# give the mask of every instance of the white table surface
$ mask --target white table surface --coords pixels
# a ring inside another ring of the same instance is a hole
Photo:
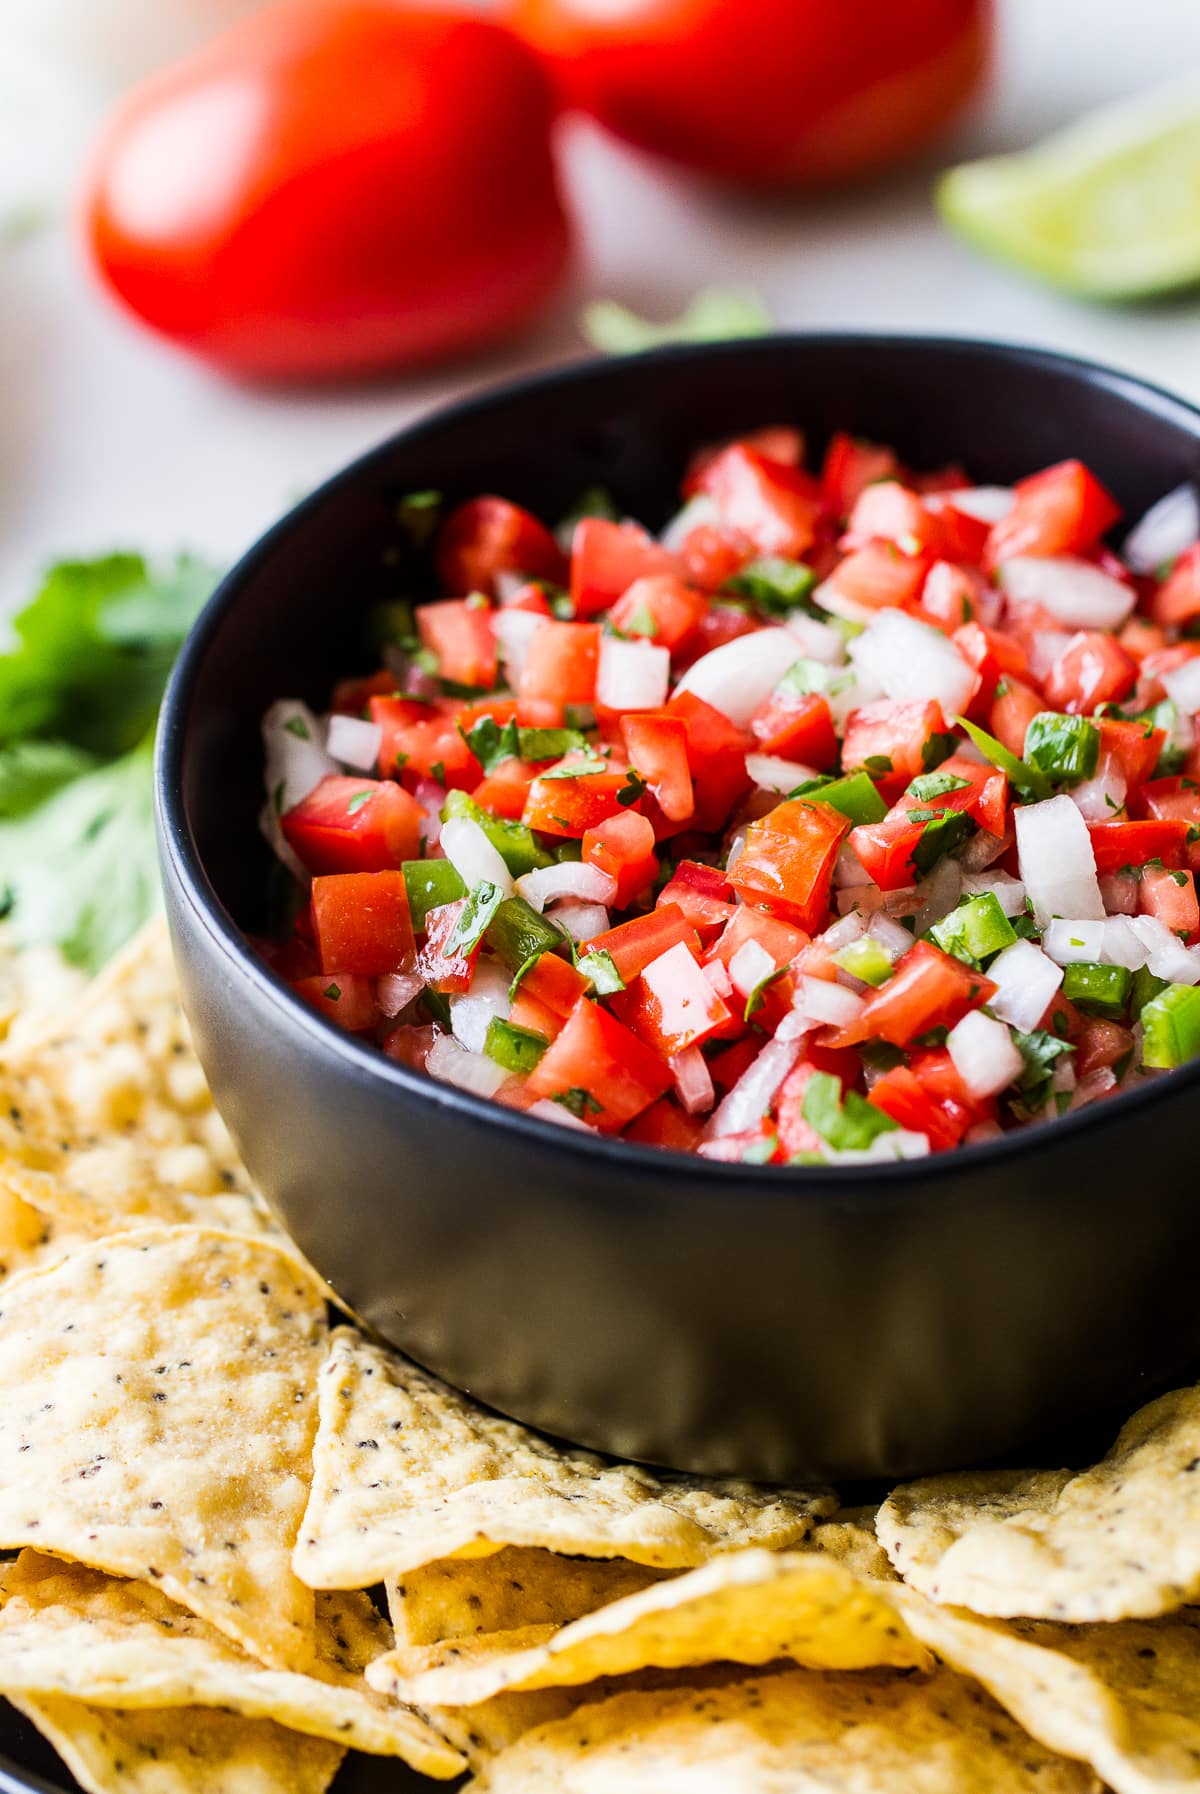
[[[756,287],[781,325],[927,329],[1007,338],[1069,349],[1138,372],[1200,400],[1200,299],[1129,310],[1088,308],[1043,291],[978,258],[941,229],[929,200],[932,163],[865,192],[815,203],[752,205],[717,196],[619,149],[583,125],[569,128],[566,162],[585,249],[572,292],[521,342],[469,364],[351,392],[270,394],[230,386],[133,327],[106,305],[85,277],[67,227],[52,227],[0,251],[0,606],[26,595],[41,564],[60,555],[128,546],[158,551],[187,545],[223,561],[236,555],[287,503],[359,451],[442,399],[499,378],[582,353],[574,322],[585,298],[604,293],[665,317],[706,283]],[[1199,0],[998,0],[1004,29],[991,95],[941,156],[1021,145],[1094,103],[1200,67]]]

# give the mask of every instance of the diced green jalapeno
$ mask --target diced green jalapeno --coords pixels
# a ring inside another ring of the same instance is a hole
[[[493,1017],[489,1023],[484,1045],[484,1052],[504,1069],[514,1073],[525,1074],[534,1069],[546,1050],[549,1043],[545,1037],[535,1031],[515,1025],[498,1017]]]
[[[1142,1064],[1149,1068],[1175,1068],[1200,1055],[1200,988],[1177,984],[1168,984],[1147,1002],[1141,1012],[1144,1034]]]
[[[405,861],[402,866],[413,927],[418,932],[425,928],[428,910],[462,899],[467,893],[467,887],[452,863],[447,859]]]
[[[980,965],[1019,938],[994,893],[987,891],[967,898],[930,930],[930,937],[944,951],[968,963]]]
[[[523,824],[494,815],[474,802],[467,793],[457,789],[449,791],[442,813],[443,820],[465,818],[476,822],[499,853],[513,877],[517,877],[552,864],[551,857],[538,846],[530,829]]]
[[[1067,965],[1064,969],[1062,992],[1067,999],[1086,1011],[1111,1019],[1124,1016],[1133,976],[1127,967],[1085,961]]]
[[[515,973],[545,952],[565,949],[569,946],[568,938],[520,897],[516,896],[500,903],[486,930],[486,943],[511,971]]]

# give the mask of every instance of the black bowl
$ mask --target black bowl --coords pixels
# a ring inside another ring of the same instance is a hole
[[[858,1170],[744,1168],[576,1134],[482,1101],[396,1065],[313,1014],[248,949],[241,929],[262,926],[269,860],[255,827],[261,800],[259,717],[282,694],[324,704],[336,677],[370,666],[362,637],[368,609],[421,573],[404,559],[394,500],[407,489],[439,488],[456,498],[496,490],[554,518],[589,484],[606,483],[624,509],[654,525],[671,511],[682,465],[697,443],[768,422],[798,421],[817,450],[836,427],[889,442],[918,468],[961,458],[980,481],[1006,482],[1065,456],[1083,456],[1133,516],[1200,467],[1200,413],[1159,391],[1105,369],[1040,352],[964,341],[801,335],[584,364],[452,407],[405,431],[328,483],[270,531],[223,583],[186,644],[165,702],[156,775],[162,862],[184,1001],[215,1095],[250,1170],[303,1248],[358,1315],[414,1358],[498,1409],[574,1442],[675,1467],[769,1478],[894,1476],[983,1460],[1164,1383],[1200,1353],[1194,1281],[1200,1226],[1191,1159],[1199,1066],[1080,1115],[928,1161]]]

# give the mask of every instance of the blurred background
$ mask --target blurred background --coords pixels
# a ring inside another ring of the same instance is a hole
[[[0,605],[27,598],[42,568],[57,557],[127,546],[149,553],[192,547],[217,565],[230,561],[282,508],[346,460],[430,405],[485,382],[588,352],[579,321],[587,301],[607,297],[659,321],[678,315],[699,290],[714,286],[756,299],[780,327],[860,326],[992,336],[1057,346],[1141,372],[1200,401],[1200,302],[1189,289],[1114,306],[1062,292],[974,249],[939,216],[933,193],[939,171],[958,161],[1023,149],[1104,102],[1135,94],[1200,66],[1200,9],[1195,0],[996,0],[991,71],[944,133],[903,161],[885,148],[868,180],[797,195],[756,179],[730,186],[629,146],[583,115],[564,116],[555,127],[560,183],[577,244],[569,273],[550,279],[531,319],[497,344],[332,381],[239,379],[143,326],[103,288],[80,243],[80,173],[115,102],[153,70],[255,9],[239,0],[0,0]],[[124,206],[151,237],[174,203],[174,182],[189,188],[191,205],[220,208],[221,194],[201,178],[243,126],[236,104],[175,127],[191,83],[141,116],[140,167],[131,173],[120,142],[103,153],[110,287],[136,286],[128,243],[113,248],[112,213]],[[859,58],[874,14],[907,15],[908,6],[846,8],[843,0],[792,0],[794,30],[819,13],[834,37],[850,13],[858,20],[845,44],[826,46],[840,75]],[[468,92],[459,103],[481,165],[506,155],[506,131],[488,127]],[[348,81],[336,98],[315,101],[321,134],[340,105],[365,118],[379,100]],[[732,119],[781,102],[746,92],[746,72],[732,72],[727,105]],[[575,13],[611,26],[623,0],[576,0]],[[209,278],[191,263],[173,270],[189,305]],[[1183,168],[1183,207],[1196,214],[1200,168]],[[452,216],[460,196],[425,191],[424,204]],[[883,111],[909,103],[897,89],[879,88]],[[353,168],[334,132],[328,157]],[[379,235],[393,228],[374,194]]]

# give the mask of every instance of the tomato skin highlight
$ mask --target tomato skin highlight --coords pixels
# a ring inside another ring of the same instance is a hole
[[[534,315],[558,283],[569,253],[569,233],[549,144],[554,96],[536,57],[503,27],[469,15],[375,0],[277,0],[138,87],[116,110],[92,157],[85,183],[82,220],[91,257],[109,291],[151,328],[235,376],[259,380],[323,379],[425,363],[504,334]]]
[[[313,918],[322,972],[344,971],[373,977],[399,971],[414,961],[415,945],[405,879],[399,869],[374,872],[327,875],[314,878],[312,893]]]
[[[829,5],[827,0],[630,0],[618,7],[598,7],[590,0],[511,0],[508,17],[546,57],[569,103],[582,108],[634,145],[723,180],[762,186],[829,186],[888,167],[929,140],[956,114],[980,81],[989,57],[991,10],[985,0],[913,0],[902,9],[873,0],[855,9]]]

